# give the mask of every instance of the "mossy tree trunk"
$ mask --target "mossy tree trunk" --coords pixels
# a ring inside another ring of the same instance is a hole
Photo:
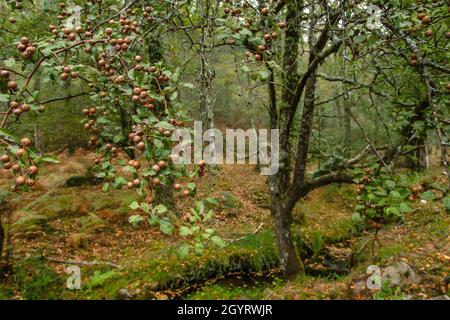
[[[342,43],[342,39],[336,40],[330,45],[331,31],[337,23],[340,11],[335,11],[317,1],[308,1],[308,15],[310,19],[307,30],[311,30],[309,37],[309,55],[308,64],[303,74],[299,74],[300,43],[304,38],[301,30],[305,30],[302,20],[306,1],[300,0],[287,0],[286,5],[286,28],[284,42],[284,49],[281,80],[275,81],[276,74],[267,62],[266,66],[271,73],[268,88],[270,107],[269,112],[272,129],[279,129],[280,160],[278,173],[269,177],[269,185],[271,204],[271,211],[273,219],[276,241],[280,257],[280,265],[287,279],[304,272],[304,267],[294,244],[291,231],[292,217],[292,211],[296,203],[313,189],[333,183],[352,183],[352,178],[340,172],[330,173],[313,179],[307,178],[306,171],[310,138],[314,121],[316,80],[316,72],[320,64],[329,56],[338,51]],[[291,140],[294,119],[302,96],[304,96],[304,103],[300,123],[300,130],[295,153],[292,157]],[[316,14],[319,14],[320,9],[326,21],[319,32],[313,31],[318,29]],[[281,93],[278,98],[276,83],[280,83]]]

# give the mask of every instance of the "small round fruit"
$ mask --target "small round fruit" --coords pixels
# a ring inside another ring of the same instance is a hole
[[[153,184],[156,185],[160,185],[161,184],[161,180],[158,178],[154,178],[152,181]]]
[[[26,182],[26,181],[25,177],[21,176],[17,176],[19,177],[16,177],[15,184],[18,186],[23,186]]]
[[[190,191],[189,190],[185,190],[184,189],[183,194],[185,197],[189,197],[190,195]]]
[[[30,178],[31,179],[28,179],[26,180],[26,184],[31,187],[35,186],[35,180]]]
[[[17,150],[15,154],[17,157],[21,157],[25,155],[26,154],[26,150],[22,148],[21,148],[17,149]]]
[[[141,165],[141,163],[139,161],[135,160],[132,165],[136,170],[140,169]]]
[[[152,166],[152,168],[155,172],[159,172],[161,168],[160,167],[160,166],[156,164]]]
[[[432,29],[428,29],[425,31],[425,35],[428,37],[434,36],[433,35],[433,30]]]
[[[165,168],[166,166],[166,162],[162,160],[158,162],[158,166],[161,168]]]
[[[17,82],[12,80],[10,81],[9,81],[7,85],[8,89],[12,90],[16,90],[17,88]]]
[[[38,173],[38,167],[34,165],[33,165],[28,168],[28,172],[30,175],[34,175]]]
[[[60,79],[63,81],[67,81],[69,79],[70,75],[69,73],[63,73],[60,75]]]
[[[286,27],[286,23],[284,22],[279,22],[278,25],[280,29],[285,29]]]
[[[422,20],[425,16],[426,18],[426,14],[424,13],[423,13],[419,12],[421,13],[417,13],[417,19],[420,20]]]
[[[6,163],[10,161],[10,159],[9,155],[5,154],[1,156],[0,159],[1,162]]]
[[[10,76],[10,72],[7,70],[1,70],[0,72],[0,76],[3,78],[9,78]]]
[[[422,20],[421,18],[422,24],[427,24],[431,23],[431,17],[427,15],[425,17],[424,16]]]
[[[31,139],[27,138],[23,138],[22,140],[21,138],[21,145],[25,147],[27,147],[31,145],[32,143]]]
[[[201,167],[204,167],[206,165],[206,161],[205,160],[201,160],[199,163],[200,168]]]
[[[174,190],[178,191],[181,190],[181,185],[177,183],[175,184],[174,185]]]
[[[21,43],[25,45],[29,44],[29,39],[26,37],[22,37],[20,41]]]
[[[270,11],[269,8],[266,7],[261,9],[261,13],[263,16],[267,16],[268,15]]]
[[[139,142],[136,146],[136,147],[139,151],[143,151],[145,148],[145,143],[141,141],[142,142]]]
[[[134,179],[133,181],[133,185],[137,187],[138,186],[139,186],[141,182],[140,179]]]

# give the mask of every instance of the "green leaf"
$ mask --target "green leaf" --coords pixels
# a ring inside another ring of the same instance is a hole
[[[14,58],[12,57],[10,57],[10,58],[4,61],[5,66],[9,68],[15,67],[14,66],[16,62]]]
[[[137,227],[139,224],[139,223],[143,221],[144,219],[142,216],[138,215],[133,215],[131,216],[130,216],[128,220],[129,220],[129,222],[133,227]]]
[[[196,184],[191,182],[192,183],[188,183],[187,186],[188,190],[193,191],[195,191],[196,187]]]
[[[136,201],[134,201],[129,207],[133,210],[139,209],[140,207],[139,203]]]
[[[220,237],[216,235],[211,237],[211,241],[218,246],[222,248],[226,246],[226,242]]]
[[[446,211],[446,212],[450,212],[450,196],[447,196],[443,198],[443,202],[444,208]]]
[[[181,226],[179,230],[179,235],[182,236],[188,236],[193,234],[193,231],[189,228],[185,226]]]
[[[18,143],[18,138],[7,130],[5,129],[0,129],[0,136],[8,140]]]
[[[186,258],[189,253],[190,249],[191,248],[187,245],[183,245],[178,248],[178,254],[181,259],[182,259]]]
[[[164,204],[160,204],[158,205],[154,208],[156,212],[158,212],[160,214],[165,213],[169,210],[168,209]]]
[[[173,235],[174,227],[170,221],[166,219],[160,221],[160,230],[165,234],[169,235]]]
[[[259,76],[260,80],[264,82],[265,81],[267,81],[270,77],[271,74],[270,71],[266,70],[263,70],[259,72]]]
[[[191,83],[181,83],[182,86],[192,89],[194,89],[194,85]]]
[[[436,195],[431,191],[427,191],[420,194],[420,198],[425,200],[429,200],[430,201],[435,199],[436,197]]]
[[[10,98],[11,97],[7,94],[0,94],[0,102],[8,102]]]
[[[111,183],[105,183],[102,188],[103,193],[104,192],[107,192],[109,190],[110,184]]]
[[[102,286],[106,281],[118,275],[115,271],[111,271],[102,273],[98,271],[95,271],[95,272],[88,284],[88,288],[93,288],[98,286]]]

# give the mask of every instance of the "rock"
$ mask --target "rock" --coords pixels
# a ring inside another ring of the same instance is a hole
[[[119,290],[116,296],[116,299],[119,300],[130,300],[134,297],[133,296],[127,288],[123,288]]]
[[[385,268],[382,274],[382,279],[389,281],[390,284],[396,286],[403,287],[408,285],[415,284],[419,283],[421,279],[411,267],[407,264],[403,262],[399,262],[395,264]]]
[[[242,208],[242,203],[239,198],[230,192],[224,191],[221,193],[223,199],[222,201],[223,205],[227,208],[233,209]]]
[[[96,177],[88,176],[72,176],[65,182],[64,186],[67,187],[73,187],[91,185],[97,185],[102,183],[103,181],[104,180]]]
[[[428,300],[450,300],[450,297],[446,295],[442,295],[444,296],[440,296],[434,297]]]

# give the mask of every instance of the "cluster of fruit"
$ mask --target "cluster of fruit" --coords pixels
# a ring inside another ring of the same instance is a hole
[[[0,158],[0,160],[3,164],[3,168],[7,170],[12,170],[15,177],[15,184],[12,191],[17,191],[21,187],[25,185],[32,187],[35,185],[35,178],[38,172],[38,167],[34,164],[29,156],[29,147],[31,147],[32,143],[31,139],[24,137],[20,142],[20,147],[16,149],[14,155],[3,154]]]
[[[366,188],[366,185],[372,183],[372,179],[371,177],[372,173],[372,169],[367,167],[368,168],[364,168],[364,174],[365,174],[360,180],[361,183],[357,186],[357,192],[359,193],[363,193]]]
[[[245,52],[245,56],[248,61],[252,56],[255,62],[259,62],[263,60],[265,52],[270,49],[271,43],[274,40],[278,38],[278,33],[274,30],[269,30],[262,35],[261,44],[255,46],[249,43],[246,44],[247,48]],[[239,3],[241,2],[235,4],[235,7],[226,6],[224,9],[224,13],[238,18],[241,24],[242,25],[233,30],[237,33],[241,31],[242,27],[251,30],[255,34],[261,30],[261,24],[255,24],[254,18],[249,16],[244,19],[239,19],[239,17],[243,10],[245,14],[249,7],[247,2]],[[268,16],[271,12],[269,7],[263,7],[257,12],[260,16],[264,18]],[[277,24],[279,29],[286,29],[286,23],[282,21]],[[233,5],[232,1],[226,1],[224,2]],[[233,41],[229,44],[234,44],[234,39]]]
[[[90,108],[86,108],[82,110],[82,114],[87,117],[87,121],[84,125],[84,129],[85,129],[92,132],[94,134],[89,138],[88,143],[88,147],[91,147],[90,148],[99,146],[100,142],[99,141],[99,135],[102,131],[102,130],[101,126],[97,125],[96,124],[97,109],[96,107],[92,107]]]
[[[70,78],[75,79],[79,77],[79,73],[71,70],[70,67],[65,66],[65,67],[62,68],[62,73],[60,74],[60,78],[62,81],[66,81],[70,79]]]
[[[22,37],[17,45],[17,49],[20,53],[22,57],[26,59],[30,59],[34,54],[36,52],[36,48],[30,40],[26,37]]]
[[[422,24],[426,26],[430,25],[432,22],[432,17],[423,12],[419,12],[416,16],[419,21],[421,21]],[[432,37],[434,34],[434,32],[432,28],[427,28],[424,33],[426,37]],[[449,31],[445,33],[445,37],[448,39],[450,39],[450,31]],[[450,6],[447,11],[450,13]]]
[[[420,184],[413,186],[411,189],[412,194],[410,196],[409,194],[408,200],[412,202],[418,198],[419,198],[420,194],[425,191],[425,188]]]

